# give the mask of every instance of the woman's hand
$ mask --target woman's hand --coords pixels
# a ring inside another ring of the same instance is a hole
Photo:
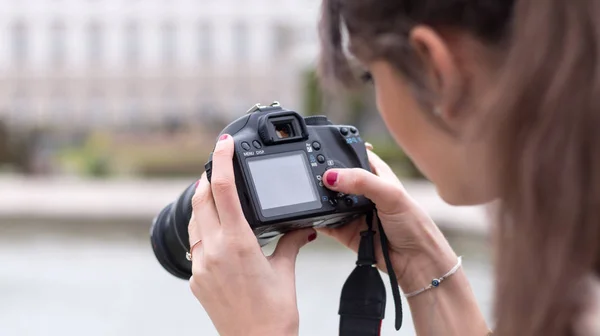
[[[375,154],[369,150],[369,159],[374,174],[362,169],[331,169],[325,175],[323,180],[329,189],[349,194],[364,195],[375,203],[383,226],[389,240],[390,258],[400,285],[404,292],[411,292],[427,285],[433,277],[441,276],[456,264],[457,258],[443,235],[431,219],[409,196],[399,180],[388,165]],[[333,237],[354,251],[358,250],[360,239],[360,232],[366,229],[366,222],[362,219],[339,228],[331,229],[319,229],[324,233]],[[379,268],[386,271],[379,239],[376,239],[376,246],[378,264]]]
[[[193,201],[193,215],[189,225],[190,246],[201,240],[192,250],[192,269],[193,275],[190,281],[192,291],[208,313],[221,336],[236,335],[297,335],[299,323],[296,299],[295,280],[295,261],[300,248],[308,242],[316,238],[316,232],[311,229],[296,231],[281,238],[273,254],[269,257],[265,257],[252,231],[243,214],[236,189],[232,162],[234,142],[230,136],[224,135],[217,144],[213,156],[213,170],[212,181],[210,185],[205,175],[200,179]]]

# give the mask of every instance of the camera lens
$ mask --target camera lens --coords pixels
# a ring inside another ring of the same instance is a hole
[[[191,277],[191,262],[187,260],[185,256],[189,248],[188,226],[192,211],[191,201],[195,191],[195,183],[186,189],[176,201],[163,209],[153,222],[150,233],[151,242],[154,253],[159,262],[168,272],[177,277],[182,279],[187,280]]]

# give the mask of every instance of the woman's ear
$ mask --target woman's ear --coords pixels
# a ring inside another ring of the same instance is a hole
[[[416,52],[425,71],[425,83],[432,92],[434,99],[433,105],[436,111],[436,115],[448,122],[456,116],[460,106],[464,93],[465,85],[464,78],[452,53],[447,41],[438,33],[430,27],[422,25],[414,27],[410,34],[410,42]]]

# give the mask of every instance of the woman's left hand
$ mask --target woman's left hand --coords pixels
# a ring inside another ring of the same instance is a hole
[[[223,135],[217,144],[213,156],[212,184],[203,174],[192,201],[193,213],[189,226],[190,246],[200,240],[192,249],[192,274],[190,285],[193,293],[204,307],[221,336],[240,335],[297,335],[299,326],[295,284],[295,261],[300,248],[308,242],[317,238],[314,229],[300,230],[287,234],[281,238],[273,254],[266,258],[242,211],[236,188],[232,161],[234,149],[234,142],[231,136]]]

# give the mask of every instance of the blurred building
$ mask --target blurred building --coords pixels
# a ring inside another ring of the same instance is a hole
[[[0,115],[11,122],[29,125],[50,125],[61,128],[116,127],[133,127],[174,121],[199,122],[216,114],[229,119],[242,114],[254,103],[279,100],[286,106],[301,108],[302,96],[301,75],[314,61],[317,45],[316,25],[320,0],[82,0],[0,0]]]

